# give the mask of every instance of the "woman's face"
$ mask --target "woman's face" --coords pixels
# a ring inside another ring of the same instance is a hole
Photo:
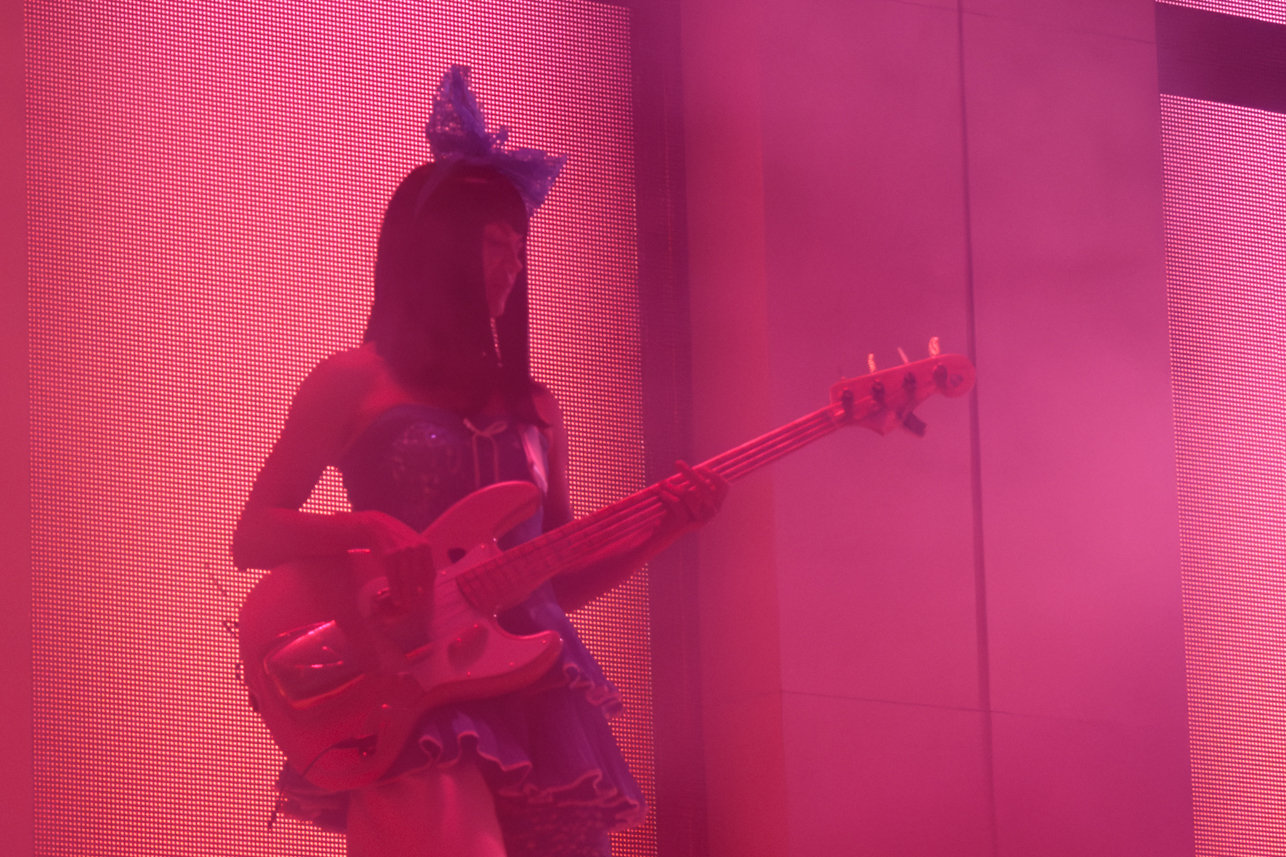
[[[523,267],[525,239],[508,223],[503,221],[489,224],[484,228],[483,243],[483,261],[486,295],[491,318],[499,318],[503,313],[509,296]]]

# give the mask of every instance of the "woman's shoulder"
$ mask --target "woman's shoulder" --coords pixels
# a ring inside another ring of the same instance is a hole
[[[307,375],[295,395],[294,408],[310,411],[328,413],[333,417],[351,413],[360,408],[363,401],[384,375],[383,361],[371,346],[364,345],[359,347],[337,352],[321,360]]]
[[[372,343],[365,343],[359,346],[338,351],[324,358],[317,364],[309,375],[309,379],[318,379],[324,382],[337,382],[379,378],[386,370],[384,362]]]
[[[326,357],[316,364],[304,382],[304,386],[320,387],[338,394],[360,394],[383,382],[387,377],[388,371],[385,363],[372,344],[368,343],[357,347],[338,351]]]
[[[278,448],[306,452],[301,454],[333,463],[352,435],[354,427],[359,421],[372,390],[377,388],[381,361],[373,349],[360,347],[335,353],[321,360],[302,381],[292,398]]]

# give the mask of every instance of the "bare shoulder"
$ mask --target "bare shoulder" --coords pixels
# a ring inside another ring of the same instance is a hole
[[[382,360],[372,347],[363,346],[335,353],[319,362],[302,382],[292,401],[287,426],[288,431],[293,423],[310,434],[318,433],[335,438],[334,443],[342,445],[371,391],[377,386],[384,371]]]
[[[383,360],[375,350],[373,345],[368,343],[360,346],[335,352],[318,363],[308,377],[336,383],[351,383],[357,380],[376,378],[384,369]]]
[[[310,372],[301,385],[299,394],[320,399],[336,404],[353,396],[360,398],[361,394],[379,380],[385,370],[382,359],[371,346],[364,345],[359,347],[336,352],[320,361]]]

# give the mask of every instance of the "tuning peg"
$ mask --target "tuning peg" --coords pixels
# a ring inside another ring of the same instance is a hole
[[[898,346],[897,351],[904,365],[910,362],[904,350]]]
[[[868,368],[870,373],[874,374],[877,370],[874,354],[870,353],[867,357],[867,362]]]
[[[929,340],[928,346],[929,354],[931,358],[939,356],[941,352],[939,338],[935,336]]]
[[[902,420],[902,427],[909,432],[918,437],[924,437],[927,426],[923,421],[913,413],[907,413]]]

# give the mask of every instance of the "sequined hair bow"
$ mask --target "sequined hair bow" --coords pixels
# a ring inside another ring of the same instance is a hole
[[[469,85],[469,67],[453,64],[442,78],[434,98],[430,119],[426,126],[425,133],[436,168],[418,195],[416,206],[417,213],[433,193],[460,165],[483,166],[493,169],[511,182],[520,194],[530,215],[541,205],[558,176],[567,156],[552,155],[534,148],[506,148],[508,129],[500,126],[494,133],[487,132],[483,112]]]

